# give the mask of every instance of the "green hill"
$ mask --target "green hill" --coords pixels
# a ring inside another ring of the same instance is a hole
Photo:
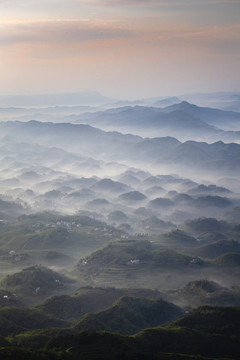
[[[15,293],[21,296],[25,299],[31,299],[36,301],[52,294],[61,292],[65,291],[70,286],[73,281],[70,279],[62,275],[40,265],[36,265],[28,268],[26,268],[19,272],[12,275],[8,275],[0,283],[2,288]]]
[[[122,265],[127,266],[128,262],[132,260],[137,259],[140,261],[145,261],[150,255],[150,243],[146,241],[137,241],[134,240],[130,241],[120,241],[113,243],[111,243],[102,249],[92,253],[91,255],[84,259],[81,259],[78,264],[77,267],[79,271],[86,275],[91,275],[102,272],[104,269],[113,265]]]
[[[52,229],[47,228],[41,229],[36,232],[35,229],[28,228],[24,226],[19,226],[17,227],[13,227],[0,235],[0,246],[4,249],[9,250],[13,249],[18,251],[21,250],[47,249],[58,248],[63,248],[68,246],[67,243],[69,240],[69,235],[68,230],[64,228]]]
[[[233,240],[221,240],[201,247],[197,249],[194,251],[198,256],[206,258],[211,259],[215,258],[227,253],[231,252],[236,253],[240,253],[240,244],[237,242]]]
[[[153,250],[150,243],[146,241],[138,241],[133,240],[129,241],[120,241],[110,244],[102,249],[95,252],[86,258],[81,259],[78,264],[77,268],[81,275],[86,278],[89,277],[96,278],[109,271],[109,277],[117,277],[124,274],[143,274],[143,276],[149,273],[154,273],[158,272],[160,267],[166,271],[169,269],[175,269],[185,267],[186,269],[195,266],[201,266],[205,264],[197,257],[193,258],[168,249]]]
[[[159,359],[164,360],[239,360],[240,336],[239,332],[240,312],[240,307],[213,307],[205,306],[195,310],[191,313],[163,326],[147,329],[131,336],[125,336],[104,331],[98,332],[82,332],[75,334],[71,331],[67,331],[59,329],[44,329],[20,334],[10,340],[13,345],[18,344],[19,348],[13,347],[6,347],[7,345],[3,343],[4,348],[1,348],[1,355],[4,359],[32,359],[32,357],[26,355],[34,353],[34,348],[38,347],[42,348],[48,339],[49,340],[44,352],[37,349],[36,355],[36,359],[48,359],[75,360],[79,359],[94,360],[118,360],[122,359],[129,360],[155,360]],[[129,312],[133,309],[133,316],[131,320],[135,319],[134,315],[136,309],[143,309],[141,301],[143,299],[138,299],[138,305],[130,303]],[[121,299],[124,310],[126,307],[123,302],[128,302],[129,298]],[[155,311],[147,315],[147,319],[154,317]],[[144,307],[143,316],[147,313],[146,309],[150,309]],[[123,326],[124,315],[119,325]],[[22,345],[29,349],[24,351]],[[16,356],[21,353],[21,357]],[[22,355],[25,351],[25,357]],[[130,300],[134,302],[134,298]],[[110,322],[114,319],[110,318]]]
[[[69,322],[65,321],[51,317],[51,316],[46,314],[39,310],[35,309],[30,309],[15,307],[5,307],[0,309],[0,335],[5,337],[9,335],[17,334],[24,331],[29,330],[41,329],[45,328],[54,327],[65,327],[69,326]]]
[[[172,291],[170,299],[173,300],[180,300],[186,305],[194,306],[194,307],[203,305],[222,306],[240,306],[240,292],[236,289],[231,289],[225,288],[213,281],[205,280],[198,280],[190,282],[182,289],[174,293]]]
[[[81,287],[73,296],[65,295],[61,295],[52,297],[48,299],[37,307],[45,312],[62,319],[71,320],[78,320],[80,317],[89,312],[97,312],[102,310],[112,305],[115,301],[121,297],[126,296],[140,297],[156,299],[161,297],[161,293],[157,290],[143,289],[134,289],[105,288]]]
[[[121,298],[109,308],[101,312],[94,314],[87,314],[75,325],[74,329],[78,331],[86,331],[90,332],[103,330],[123,334],[133,334],[145,328],[161,325],[161,324],[174,319],[182,314],[182,310],[178,307],[161,299],[156,300],[140,298],[124,297]]]
[[[229,308],[203,307],[196,310],[192,313],[164,326],[145,330],[133,336],[124,336],[107,332],[91,333],[83,332],[79,334],[59,337],[51,339],[48,344],[48,349],[57,349],[63,353],[69,348],[69,353],[70,359],[75,359],[79,358],[95,360],[103,359],[112,360],[123,359],[132,360],[136,359],[147,360],[154,360],[158,359],[165,360],[222,360],[239,359],[240,336],[239,333],[239,308]]]
[[[177,229],[171,231],[167,233],[161,234],[161,235],[157,237],[157,241],[159,241],[164,245],[168,247],[171,247],[176,248],[176,246],[180,247],[182,246],[189,247],[193,247],[198,246],[198,243],[195,237],[190,236],[185,232],[181,230]]]
[[[79,259],[80,256],[85,256],[113,240],[124,233],[120,230],[107,226],[100,222],[85,216],[61,216],[49,213],[49,220],[47,221],[48,213],[44,212],[27,216],[23,215],[16,222],[6,223],[0,222],[1,231],[0,234],[0,257],[1,265],[11,269],[8,273],[13,272],[15,267],[17,269],[33,265],[37,263],[45,264],[48,266],[57,265],[64,263],[65,267],[70,267],[75,259]]]
[[[234,336],[240,340],[239,326],[240,322],[240,307],[217,307],[203,306],[193,311],[190,315],[178,319],[169,325],[169,327],[182,327],[203,332],[234,337]]]
[[[144,231],[150,232],[153,233],[158,234],[164,231],[167,231],[175,227],[171,222],[168,222],[161,220],[155,216],[148,217],[149,215],[150,214],[146,214],[147,217],[144,216],[145,208],[140,208],[135,211],[136,216],[137,215],[143,215],[144,217],[144,219],[140,221],[139,220],[138,226]]]
[[[203,262],[198,258],[192,258],[192,257],[181,254],[178,253],[172,250],[167,249],[163,249],[161,250],[157,250],[152,253],[152,261],[155,266],[158,266],[166,268],[179,268],[192,266],[196,266],[203,265]]]

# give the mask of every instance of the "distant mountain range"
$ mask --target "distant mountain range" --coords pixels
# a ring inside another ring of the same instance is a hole
[[[103,105],[111,104],[115,107],[128,105],[157,106],[163,107],[179,103],[184,100],[202,106],[232,111],[240,111],[240,97],[239,93],[229,92],[201,93],[187,94],[183,94],[175,96],[159,96],[148,98],[136,98],[131,100],[127,99],[115,99],[111,97],[105,96],[96,91],[88,90],[90,91],[85,91],[62,93],[36,94],[16,94],[0,95],[0,106],[7,107],[18,107],[55,106],[90,105],[94,104]]]
[[[87,125],[43,123],[34,121],[24,123],[20,122],[5,122],[0,123],[0,128],[2,137],[2,141],[7,141],[7,143],[25,143],[25,148],[38,144],[50,148],[54,147],[83,156],[93,156],[98,160],[106,160],[127,161],[130,163],[161,165],[182,167],[186,166],[192,169],[202,170],[217,171],[222,174],[230,170],[234,173],[238,173],[240,168],[240,145],[235,143],[226,144],[220,141],[210,144],[203,142],[191,141],[181,142],[172,137],[162,137],[150,139],[132,135],[126,135],[116,132],[105,132]]]
[[[240,139],[240,112],[226,111],[212,108],[200,107],[174,97],[163,99],[152,99],[151,105],[147,105],[145,100],[139,101],[115,102],[111,99],[104,97],[97,93],[77,93],[75,94],[46,95],[41,104],[41,97],[33,96],[29,98],[27,96],[26,101],[32,101],[31,108],[21,107],[6,107],[8,100],[2,102],[6,105],[0,109],[0,119],[3,121],[13,121],[17,120],[25,122],[34,119],[38,121],[45,122],[64,123],[68,122],[80,124],[87,124],[101,129],[107,131],[120,131],[124,133],[130,133],[144,137],[158,137],[170,136],[175,137],[181,141],[191,140],[213,142],[221,140],[227,142],[238,142]],[[61,104],[61,106],[53,106],[54,103]],[[16,104],[22,101],[19,97]],[[45,102],[45,107],[39,106]],[[1,107],[1,95],[0,97],[0,105]]]
[[[238,93],[234,92],[219,92],[215,93],[207,93],[187,94],[179,96],[180,99],[189,101],[190,102],[194,103],[200,106],[205,106],[213,108],[218,108],[223,110],[236,111],[240,112],[240,96]]]
[[[85,123],[107,130],[115,130],[134,133],[143,136],[173,136],[184,141],[191,139],[203,141],[215,141],[219,140],[226,141],[232,141],[239,140],[240,136],[240,114],[228,111],[224,111],[216,109],[206,108],[202,108],[185,101],[162,108],[157,107],[131,106],[120,107],[98,112],[78,115],[69,115],[66,119],[76,123]]]
[[[182,111],[187,114],[195,117],[200,119],[210,125],[216,126],[225,130],[232,130],[235,128],[239,129],[240,125],[240,114],[232,111],[225,111],[217,109],[204,107],[200,107],[189,103],[185,101],[181,102],[181,103],[172,105],[163,109],[164,112],[171,113],[174,111]]]

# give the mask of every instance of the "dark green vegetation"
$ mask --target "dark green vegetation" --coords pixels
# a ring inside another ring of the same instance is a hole
[[[239,308],[233,307],[240,305],[240,287],[227,288],[211,280],[198,280],[203,272],[215,275],[220,271],[219,276],[224,273],[238,277],[239,259],[239,243],[231,238],[232,234],[238,233],[238,227],[206,218],[197,219],[186,224],[184,230],[177,229],[152,237],[140,234],[124,239],[119,238],[127,233],[86,216],[62,217],[57,214],[42,213],[37,215],[21,216],[16,222],[3,224],[2,233],[2,261],[8,262],[15,266],[15,259],[26,254],[18,263],[24,264],[37,256],[48,263],[63,264],[69,261],[71,255],[65,255],[63,249],[70,249],[74,244],[72,236],[76,236],[76,248],[81,247],[83,237],[93,237],[88,249],[95,246],[95,251],[76,262],[74,273],[69,273],[70,277],[40,265],[32,265],[1,279],[0,304],[1,347],[0,354],[5,359],[80,359],[146,359],[186,360],[191,359],[208,360],[237,359],[240,340],[238,331],[239,321]],[[162,278],[171,285],[179,275],[185,280],[185,286],[177,290],[166,287],[165,291],[147,289],[147,285],[158,281],[162,290]],[[94,284],[102,283],[135,285],[131,288],[101,287],[86,286],[82,287],[70,294],[79,284],[72,280],[72,276],[79,282]],[[209,305],[213,307],[202,307],[177,320],[184,312],[181,307],[188,309],[202,305]],[[31,243],[32,250],[16,251],[23,246],[30,247]],[[22,306],[36,303],[40,305],[31,309]],[[135,287],[139,282],[144,284],[145,288]],[[16,250],[10,250],[9,244],[14,244]]]
[[[227,308],[203,307],[180,319],[161,327],[145,330],[133,336],[123,336],[106,332],[92,333],[83,332],[75,335],[63,335],[59,337],[52,338],[47,345],[48,351],[54,351],[56,355],[62,356],[62,358],[77,359],[81,358],[86,359],[149,359],[153,360],[157,359],[174,360],[196,359],[200,360],[221,359],[238,359],[240,342],[239,333],[239,308]]]
[[[184,312],[181,309],[174,305],[160,299],[156,300],[130,297],[122,297],[108,309],[96,314],[86,314],[75,326],[75,330],[80,331],[86,331],[90,332],[102,330],[124,334],[133,334],[143,329],[160,325],[178,317]]]
[[[219,359],[238,359],[240,340],[239,333],[240,307],[209,307],[205,306],[199,308],[191,313],[163,326],[145,330],[133,336],[124,336],[107,332],[78,332],[77,330],[81,323],[76,324],[74,328],[66,330],[49,329],[23,333],[9,339],[9,343],[3,343],[5,355],[15,351],[14,345],[23,347],[21,351],[34,351],[39,347],[46,347],[42,354],[39,350],[38,355],[45,356],[51,354],[62,359],[76,359],[80,358],[87,359],[159,359],[198,359],[202,360]],[[131,304],[127,309],[133,320],[138,321],[135,317],[137,309],[144,310],[139,319],[139,324],[145,316],[149,321],[158,322],[155,317],[151,318],[153,308],[146,305],[146,301],[124,298],[118,303],[125,308],[126,301]],[[155,308],[159,307],[165,310],[164,317],[172,305],[162,301],[149,301]],[[113,325],[117,318],[107,318],[107,313],[104,318]],[[120,321],[120,328],[125,325],[129,329],[129,323]],[[95,326],[98,326],[97,316],[102,317],[101,313],[95,315],[96,319]],[[82,321],[89,319],[92,315],[87,315]],[[105,313],[115,308],[113,307],[105,311]]]
[[[43,314],[43,324],[35,322],[35,330],[31,332],[27,320],[25,325],[23,318],[22,320],[26,331],[24,329],[12,328],[12,336],[7,339],[13,344],[30,347],[41,347],[47,343],[53,336],[58,336],[75,335],[84,331],[91,332],[104,330],[129,335],[134,334],[143,329],[160,325],[176,318],[183,314],[182,309],[177,306],[165,301],[161,299],[154,300],[141,297],[122,297],[105,310],[95,313],[89,313],[80,318],[80,320],[72,324],[72,326],[67,328],[70,324],[65,321],[60,321],[53,317]],[[47,317],[49,320],[49,327],[44,327]],[[31,315],[25,310],[26,315]],[[22,310],[16,308],[16,312]],[[42,311],[38,311],[40,316]],[[65,324],[65,330],[63,328]],[[6,330],[4,334],[6,336]]]
[[[31,330],[47,328],[54,327],[66,327],[70,324],[66,321],[61,320],[50,316],[37,309],[29,309],[18,307],[5,307],[0,309],[0,324],[1,322],[0,335],[6,337],[13,334],[17,334],[27,330]]]
[[[124,296],[133,297],[140,297],[154,299],[159,299],[162,295],[159,291],[155,290],[134,288],[104,288],[82,287],[75,292],[72,296],[68,295],[64,295],[56,296],[50,298],[37,307],[45,312],[50,314],[58,318],[75,321],[85,314],[89,312],[97,312],[102,310],[108,307],[113,304],[116,300]]]

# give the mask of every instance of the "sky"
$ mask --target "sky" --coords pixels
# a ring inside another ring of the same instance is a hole
[[[191,93],[225,91],[240,91],[240,0],[85,0],[0,0],[0,94],[62,93],[94,90],[100,92],[104,95],[121,99],[131,99],[158,96],[170,96]]]

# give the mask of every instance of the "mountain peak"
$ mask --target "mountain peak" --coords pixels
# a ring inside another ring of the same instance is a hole
[[[178,104],[172,105],[175,106],[177,108],[182,109],[186,109],[195,107],[193,108],[197,108],[197,106],[188,102],[184,100],[185,101],[183,101]]]
[[[198,106],[190,103],[186,101],[182,101],[182,102],[168,106],[162,109],[162,111],[166,113],[170,113],[176,111],[183,111],[193,113],[193,112],[195,113],[199,108]]]

